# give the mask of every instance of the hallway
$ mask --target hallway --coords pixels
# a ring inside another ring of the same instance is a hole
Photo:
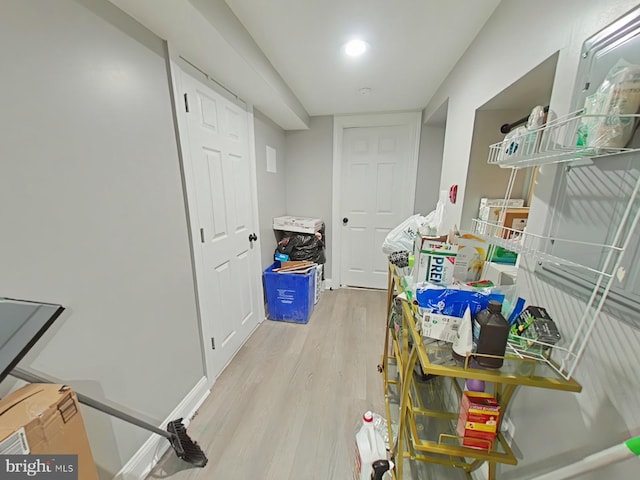
[[[165,455],[147,478],[244,480],[253,479],[286,480],[344,479],[352,477],[354,435],[361,413],[369,409],[384,415],[384,401],[381,376],[376,368],[381,358],[384,336],[386,292],[351,289],[324,292],[308,324],[303,326],[266,320],[261,324],[218,379],[211,394],[189,426],[189,435],[200,444],[208,457],[210,463],[203,469],[191,468],[175,456],[172,450]]]

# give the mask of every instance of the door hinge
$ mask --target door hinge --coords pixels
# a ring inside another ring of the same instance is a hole
[[[188,94],[186,93],[184,93],[185,112],[189,113],[189,107],[188,98]]]
[[[200,233],[201,243],[205,243],[204,230],[203,228],[200,228]]]
[[[216,346],[215,348],[215,338],[213,337],[211,337],[211,346],[212,350],[215,350]]]

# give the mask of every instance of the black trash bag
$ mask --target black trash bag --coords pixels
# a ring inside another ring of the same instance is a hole
[[[278,243],[276,251],[279,253],[288,255],[291,261],[310,261],[321,264],[326,262],[324,251],[325,244],[321,233],[315,234],[291,233],[283,238]]]

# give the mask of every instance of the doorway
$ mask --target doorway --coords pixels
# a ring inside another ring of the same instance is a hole
[[[338,116],[334,118],[333,213],[333,236],[332,281],[334,286],[350,286],[372,288],[387,288],[387,260],[381,249],[382,243],[388,232],[413,213],[421,112],[354,116]]]
[[[259,245],[255,236],[257,221],[257,206],[253,152],[252,115],[243,104],[232,101],[216,90],[208,78],[181,62],[179,66],[172,62],[175,90],[175,99],[188,204],[202,334],[208,380],[211,385],[264,317],[260,279]]]

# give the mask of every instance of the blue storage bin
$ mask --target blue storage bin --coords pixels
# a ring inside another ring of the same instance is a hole
[[[263,272],[263,283],[267,300],[268,318],[272,320],[287,321],[298,323],[307,323],[314,309],[315,285],[315,268],[304,274],[282,273],[273,272],[277,264],[273,264]]]

